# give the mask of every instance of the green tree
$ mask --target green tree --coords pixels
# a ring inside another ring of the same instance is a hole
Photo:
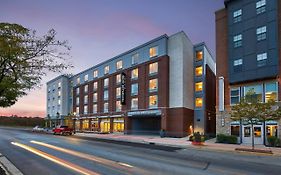
[[[0,107],[8,107],[16,103],[19,98],[27,94],[28,91],[40,86],[41,78],[49,71],[56,72],[60,72],[68,68],[73,66],[65,61],[69,55],[70,48],[68,45],[67,41],[61,41],[56,39],[56,31],[53,29],[49,30],[46,34],[41,37],[37,35],[36,31],[24,27],[18,24],[0,23]]]

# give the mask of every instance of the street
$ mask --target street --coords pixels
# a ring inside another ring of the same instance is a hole
[[[90,174],[106,174],[110,175],[121,174],[174,174],[172,175],[181,174],[185,175],[190,174],[231,174],[268,174],[275,175],[280,174],[281,166],[281,157],[242,153],[219,152],[195,149],[184,149],[167,147],[154,145],[130,144],[118,144],[118,142],[110,143],[110,141],[104,142],[102,141],[88,140],[82,138],[70,136],[57,136],[46,134],[34,133],[18,129],[4,128],[0,128],[0,152],[5,156],[25,175],[53,175]]]

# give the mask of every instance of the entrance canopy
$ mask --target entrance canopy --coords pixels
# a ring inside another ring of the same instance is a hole
[[[143,118],[150,117],[161,117],[162,113],[161,110],[147,110],[143,111],[138,111],[128,112],[128,117],[145,117]]]

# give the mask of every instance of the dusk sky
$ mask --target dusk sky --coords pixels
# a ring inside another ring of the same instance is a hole
[[[163,34],[170,35],[180,31],[184,31],[194,44],[201,42],[205,42],[210,49],[213,55],[215,55],[215,19],[214,12],[224,7],[223,0],[44,0],[2,0],[0,7],[0,22],[16,23],[20,24],[28,28],[37,30],[39,35],[46,33],[49,29],[53,28],[57,31],[59,39],[68,40],[72,48],[71,53],[71,62],[76,67],[66,72],[76,74],[83,70],[88,68],[148,41]],[[37,116],[45,117],[46,105],[46,87],[45,83],[59,74],[49,73],[48,76],[43,78],[42,87],[32,91],[26,96],[20,99],[16,104],[9,108],[0,108],[0,115]]]

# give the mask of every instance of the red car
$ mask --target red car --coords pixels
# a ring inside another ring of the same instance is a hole
[[[69,126],[60,126],[54,129],[53,130],[53,134],[56,135],[56,134],[63,135],[70,135],[74,134],[74,130],[73,129],[68,127]]]

